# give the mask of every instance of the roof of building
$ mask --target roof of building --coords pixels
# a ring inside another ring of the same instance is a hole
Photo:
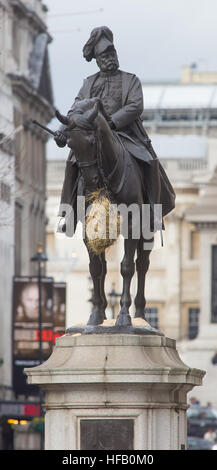
[[[159,158],[176,159],[199,159],[206,158],[208,150],[208,141],[206,136],[193,135],[173,135],[155,134],[151,134],[150,137],[152,141],[153,146]]]
[[[191,108],[198,109],[217,108],[217,84],[194,84],[172,83],[143,83],[144,109],[182,109]]]

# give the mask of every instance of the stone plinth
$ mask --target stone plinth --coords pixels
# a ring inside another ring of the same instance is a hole
[[[122,449],[148,450],[169,449],[177,450],[186,445],[187,438],[186,423],[187,393],[196,385],[201,385],[204,372],[198,369],[191,369],[181,361],[176,349],[175,341],[163,336],[120,334],[81,334],[67,335],[58,338],[53,354],[47,361],[38,367],[26,370],[29,384],[37,384],[46,392],[45,405],[46,412],[45,421],[45,449],[52,450],[107,449],[112,450]]]

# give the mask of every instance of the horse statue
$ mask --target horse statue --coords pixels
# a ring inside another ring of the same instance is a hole
[[[127,208],[133,204],[139,209],[140,216],[143,204],[148,202],[144,187],[140,165],[136,161],[124,147],[121,141],[108,124],[105,111],[99,98],[91,98],[76,102],[72,113],[65,116],[56,111],[56,116],[60,122],[66,126],[67,144],[74,152],[78,166],[84,182],[84,194],[88,205],[88,196],[104,187],[111,196],[112,201],[118,204],[124,203]],[[120,270],[123,280],[123,287],[120,299],[120,311],[117,317],[115,326],[124,327],[132,325],[129,309],[131,302],[130,288],[136,265],[138,280],[135,301],[135,316],[144,319],[145,299],[145,278],[149,267],[151,250],[153,243],[149,243],[149,249],[144,249],[145,240],[141,229],[138,237],[133,238],[133,224],[137,223],[128,211],[127,215],[128,235],[124,240],[124,254]],[[87,325],[101,325],[105,319],[105,311],[107,303],[104,287],[105,277],[107,272],[105,254],[105,250],[98,254],[94,253],[89,247],[85,237],[84,241],[88,250],[89,258],[89,268],[93,283],[93,309],[89,319]],[[79,126],[81,115],[84,126]],[[133,261],[137,252],[136,262]]]

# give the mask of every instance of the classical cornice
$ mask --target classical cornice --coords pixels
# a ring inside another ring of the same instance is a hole
[[[210,231],[212,230],[217,231],[217,221],[210,222],[206,221],[199,221],[197,222],[193,222],[198,231]]]
[[[43,97],[42,97],[32,85],[30,81],[24,75],[20,75],[9,73],[8,76],[11,81],[13,92],[21,98],[22,100],[27,101],[32,105],[34,105],[40,111],[44,114],[45,119],[48,123],[55,115],[55,110],[53,106]]]
[[[29,131],[43,142],[46,143],[47,143],[50,137],[49,135],[44,132],[38,127],[35,125],[30,117],[24,114],[22,117],[23,127],[24,129]]]
[[[30,24],[34,27],[40,32],[42,32],[46,33],[48,37],[48,41],[51,42],[52,38],[47,29],[47,27],[45,23],[44,22],[35,11],[29,8],[20,0],[9,0],[10,5],[11,5],[17,14],[21,16],[26,18]],[[46,7],[44,4],[43,6],[42,6],[45,11]]]
[[[212,230],[217,229],[217,209],[211,206],[207,206],[201,207],[194,206],[192,207],[186,211],[185,215],[185,219],[196,226],[198,230]]]

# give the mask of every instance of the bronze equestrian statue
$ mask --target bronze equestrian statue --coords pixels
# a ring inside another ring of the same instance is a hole
[[[63,124],[55,134],[55,140],[58,146],[63,147],[67,144],[71,149],[66,164],[65,177],[62,190],[59,216],[64,217],[65,213],[62,208],[66,205],[70,205],[76,215],[76,201],[78,195],[86,195],[105,184],[112,195],[114,201],[118,203],[123,202],[128,206],[135,202],[140,208],[143,203],[150,204],[151,220],[151,226],[154,226],[154,206],[161,203],[162,211],[162,219],[175,207],[175,193],[163,168],[160,163],[142,124],[141,117],[143,110],[143,96],[141,83],[135,75],[120,70],[117,54],[113,42],[113,35],[110,29],[104,26],[93,30],[83,49],[83,54],[86,60],[90,61],[95,58],[100,71],[85,80],[67,116],[56,115]],[[144,292],[145,282],[145,276],[149,266],[149,260],[150,250],[144,249],[144,238],[142,233],[140,239],[134,240],[129,231],[129,237],[124,240],[124,256],[121,266],[121,273],[123,277],[123,289],[120,301],[121,309],[115,325],[123,326],[132,324],[129,309],[131,303],[130,290],[131,281],[135,268],[134,257],[137,250],[136,266],[138,277],[138,288],[135,300],[136,312],[134,316],[144,318],[145,300]],[[104,283],[106,272],[106,262],[104,253],[98,256],[89,250],[90,264],[90,273],[93,279],[94,291],[94,306],[88,325],[100,325],[105,318],[105,310],[107,303],[104,290]],[[131,222],[129,217],[129,226]]]

